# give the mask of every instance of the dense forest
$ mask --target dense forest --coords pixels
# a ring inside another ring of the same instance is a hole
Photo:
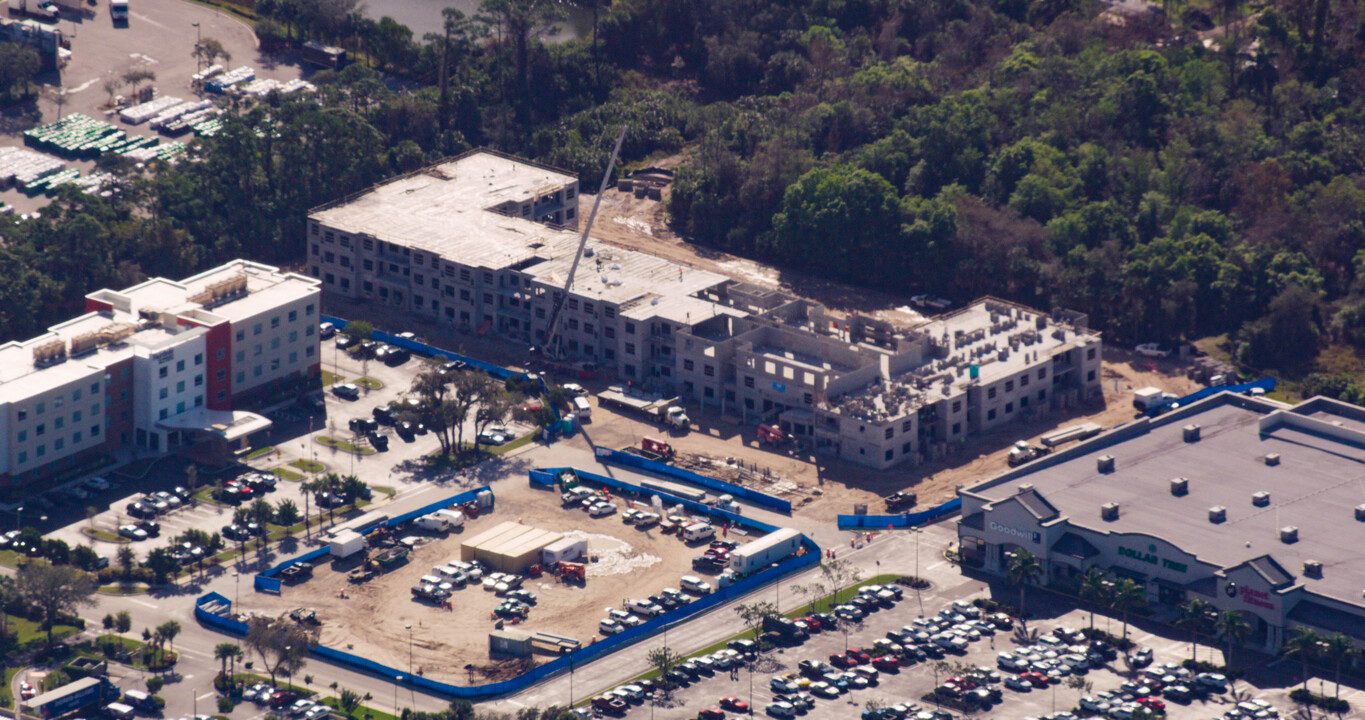
[[[667,209],[676,230],[698,243],[793,269],[903,294],[931,292],[962,300],[988,293],[1039,307],[1078,308],[1116,344],[1228,336],[1227,346],[1245,365],[1297,377],[1318,370],[1311,387],[1342,396],[1365,396],[1349,373],[1365,368],[1353,351],[1365,348],[1365,8],[1361,0],[1123,4],[1070,0],[584,0],[595,18],[590,37],[549,46],[540,40],[565,12],[552,0],[487,0],[474,18],[447,10],[445,32],[418,38],[400,24],[361,18],[353,0],[257,0],[258,33],[273,48],[310,37],[346,45],[361,59],[342,71],[315,75],[319,99],[280,99],[236,108],[224,131],[176,166],[132,173],[109,200],[65,195],[43,219],[6,228],[0,263],[12,280],[0,288],[0,336],[22,337],[79,308],[82,293],[149,274],[179,275],[235,255],[286,263],[298,258],[307,209],[481,144],[564,167],[590,179],[600,175],[619,124],[631,127],[622,153],[627,164],[683,155]]]

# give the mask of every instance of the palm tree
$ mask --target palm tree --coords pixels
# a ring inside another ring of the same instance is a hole
[[[240,650],[240,649],[235,643],[226,642],[215,645],[214,654],[214,658],[220,660],[221,668],[220,673],[220,677],[227,678],[227,664],[229,660],[234,659]]]
[[[338,697],[338,706],[345,714],[347,718],[353,717],[356,710],[359,706],[361,701],[361,696],[354,691],[348,688],[343,688]]]
[[[1209,618],[1215,609],[1210,603],[1195,598],[1180,606],[1181,616],[1175,624],[1190,630],[1192,635],[1192,660],[1197,660],[1197,644],[1199,636],[1206,626]]]
[[[1327,637],[1323,642],[1321,649],[1323,657],[1333,665],[1335,674],[1335,697],[1339,699],[1342,665],[1347,664],[1358,653],[1351,638],[1339,632]]]
[[[286,535],[292,535],[292,526],[298,522],[299,518],[299,514],[297,506],[292,499],[286,498],[278,503],[276,510],[276,516],[278,523],[284,527]]]
[[[310,512],[310,499],[317,487],[317,480],[305,480],[300,483],[300,490],[305,502],[305,506],[303,518],[305,527],[306,538],[311,539],[311,526],[309,522]]]
[[[1025,590],[1028,583],[1033,582],[1035,583],[1043,577],[1043,568],[1038,558],[1025,549],[1020,548],[1013,551],[1007,570],[1007,582],[1018,585],[1020,593],[1019,613],[1022,618],[1025,614]]]
[[[1241,612],[1229,610],[1221,612],[1216,622],[1215,628],[1218,636],[1226,642],[1225,666],[1232,667],[1233,647],[1239,644],[1251,633],[1251,627]]]
[[[1135,607],[1146,603],[1146,588],[1130,578],[1122,578],[1115,584],[1111,601],[1114,607],[1122,613],[1123,625],[1122,638],[1126,641],[1129,616],[1129,611]]]
[[[1301,626],[1296,629],[1295,635],[1285,642],[1281,650],[1286,657],[1291,656],[1297,657],[1301,664],[1303,679],[1303,688],[1307,691],[1308,671],[1308,665],[1318,654],[1325,640],[1323,636],[1313,629]]]
[[[1094,629],[1095,609],[1108,602],[1112,586],[1108,581],[1104,573],[1097,567],[1093,566],[1085,572],[1081,579],[1080,592],[1082,599],[1091,604],[1090,613],[1090,630]]]

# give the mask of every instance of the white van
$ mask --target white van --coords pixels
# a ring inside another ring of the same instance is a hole
[[[706,523],[694,523],[683,529],[683,537],[686,542],[696,542],[709,540],[715,537],[715,532],[714,527]]]
[[[105,706],[104,711],[117,720],[131,720],[134,716],[135,710],[131,705],[115,702]]]
[[[449,528],[448,521],[443,517],[434,513],[414,519],[413,523],[415,527],[432,532],[446,532]]]
[[[450,529],[455,530],[463,527],[465,520],[463,513],[457,510],[446,509],[436,511],[433,515],[440,517],[445,519]]]
[[[581,421],[586,422],[591,419],[592,408],[587,398],[579,396],[573,398],[572,403],[574,413]]]

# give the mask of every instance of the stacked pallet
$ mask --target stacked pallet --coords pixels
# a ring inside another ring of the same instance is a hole
[[[64,162],[46,155],[17,147],[0,147],[0,190],[15,186],[22,188],[46,176],[62,171],[67,166]]]

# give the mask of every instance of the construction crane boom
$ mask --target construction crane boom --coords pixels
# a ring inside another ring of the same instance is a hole
[[[545,333],[544,351],[547,356],[553,358],[559,358],[557,327],[579,264],[583,256],[587,241],[601,202],[609,183],[628,127],[624,124],[615,144],[590,214],[583,229],[577,249],[562,291],[554,301],[551,315]]]

